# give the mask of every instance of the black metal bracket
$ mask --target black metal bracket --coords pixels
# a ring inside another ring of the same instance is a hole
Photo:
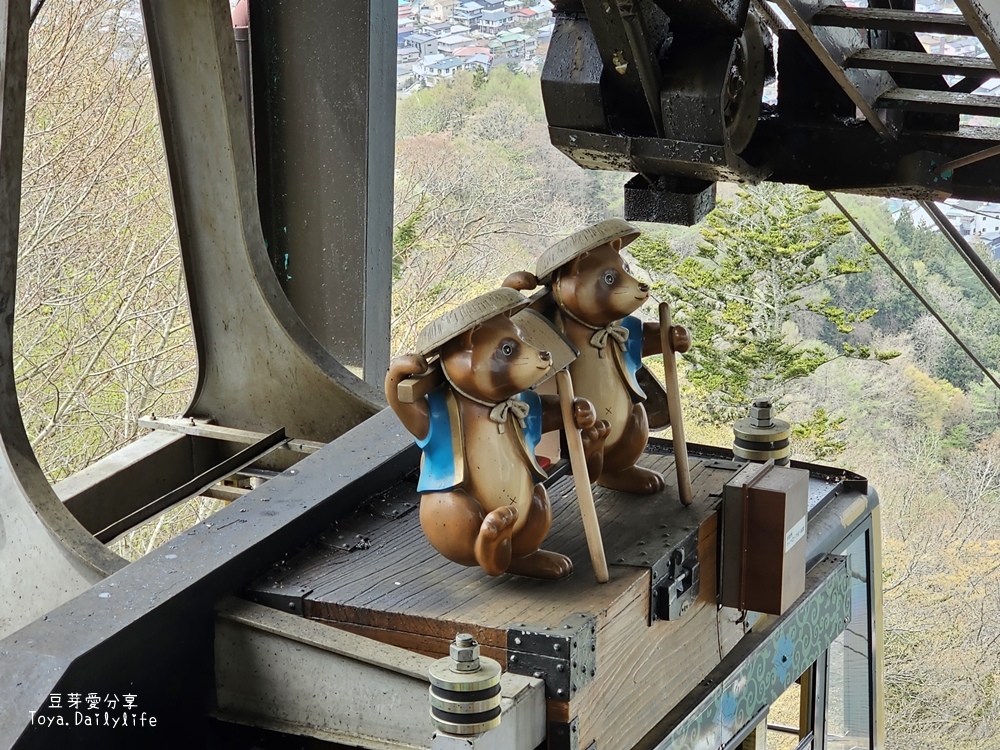
[[[574,717],[569,723],[549,722],[547,732],[548,743],[545,747],[549,750],[580,750],[580,743],[578,726],[579,722],[578,717]],[[597,750],[597,743],[595,739],[583,750]]]
[[[658,620],[675,620],[681,618],[695,601],[700,591],[700,566],[697,554],[700,524],[672,528],[643,538],[613,562],[617,564],[649,568],[651,572],[649,625]]]
[[[568,617],[556,626],[534,626],[518,623],[507,630],[507,670],[513,673],[531,676],[543,680],[546,687],[546,698],[567,701],[593,679],[596,673],[596,617],[585,613],[577,613]]]
[[[669,556],[661,558],[651,569],[652,580],[651,599],[651,619],[675,620],[681,618],[695,601],[700,591],[700,566],[698,558],[698,533],[693,533],[685,537],[679,546],[672,551]]]

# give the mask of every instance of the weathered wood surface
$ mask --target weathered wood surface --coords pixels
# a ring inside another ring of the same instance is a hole
[[[963,15],[881,8],[826,6],[812,17],[811,22],[814,26],[833,26],[860,29],[875,29],[891,31],[934,33],[970,36],[975,35]]]
[[[982,94],[971,94],[940,91],[932,91],[904,88],[899,88],[882,94],[876,106],[887,108],[907,109],[918,111],[965,114],[992,117],[1000,117],[1000,97]]]
[[[509,576],[489,578],[478,568],[465,568],[438,555],[422,535],[418,518],[418,499],[414,483],[399,484],[380,506],[379,516],[361,514],[322,534],[314,543],[260,581],[247,592],[284,590],[303,592],[303,614],[375,639],[433,656],[447,655],[449,642],[459,630],[475,634],[485,654],[507,664],[507,630],[520,624],[554,626],[575,613],[586,613],[597,618],[597,668],[595,678],[568,701],[549,700],[549,721],[567,722],[578,716],[581,748],[596,738],[599,747],[628,747],[635,743],[721,659],[743,634],[733,612],[716,608],[718,524],[714,497],[733,471],[706,467],[706,461],[691,456],[694,505],[684,508],[679,502],[671,455],[646,455],[639,463],[663,472],[667,480],[666,492],[648,498],[593,488],[610,570],[609,583],[595,583],[571,476],[560,477],[549,489],[555,518],[545,547],[571,556],[576,567],[573,575],[563,581],[547,582]],[[678,538],[698,527],[702,588],[697,604],[679,621],[649,623],[650,569],[620,564],[622,556],[642,541],[654,550],[659,536]]]

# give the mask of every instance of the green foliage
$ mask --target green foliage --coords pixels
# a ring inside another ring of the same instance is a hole
[[[837,242],[851,232],[845,217],[821,210],[823,196],[805,189],[767,184],[742,190],[736,202],[722,202],[707,218],[696,252],[683,258],[674,250],[636,241],[633,253],[642,264],[660,274],[669,274],[665,290],[678,301],[678,318],[691,328],[693,345],[686,357],[688,385],[696,401],[704,406],[703,418],[713,424],[725,424],[743,415],[751,399],[765,396],[778,405],[784,402],[790,382],[811,376],[819,367],[837,356],[885,360],[897,355],[843,342],[841,355],[828,347],[790,336],[787,329],[795,316],[811,312],[843,334],[851,333],[857,324],[871,319],[878,310],[869,306],[853,311],[836,304],[821,285],[832,279],[864,273],[870,268],[870,250],[845,248]],[[832,423],[814,419],[806,423],[813,436],[822,424],[834,431]],[[836,441],[831,438],[830,446],[821,450],[834,450]]]
[[[537,79],[500,68],[485,76],[468,73],[400,101],[398,111],[394,200],[392,346],[396,352],[410,346],[421,327],[445,308],[498,285],[511,270],[531,267],[535,257],[551,240],[577,227],[606,217],[609,199],[620,190],[606,175],[579,169],[550,146]]]
[[[799,422],[793,426],[792,435],[797,442],[796,447],[797,452],[809,454],[816,460],[829,460],[841,455],[847,446],[846,436],[844,428],[846,420],[844,416],[832,417],[825,408],[816,408],[808,418]]]
[[[393,233],[393,249],[392,272],[393,280],[397,281],[401,276],[409,255],[416,246],[420,237],[420,225],[428,210],[423,196],[418,196],[416,204],[408,215],[403,217],[396,226]]]

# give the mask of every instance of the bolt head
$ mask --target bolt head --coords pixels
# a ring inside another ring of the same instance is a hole
[[[460,634],[454,642],[450,644],[450,656],[456,663],[465,664],[479,661],[480,653],[480,646],[470,635],[463,639]]]

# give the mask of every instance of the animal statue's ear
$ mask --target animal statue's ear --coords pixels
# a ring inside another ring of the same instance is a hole
[[[622,238],[616,238],[610,243],[612,247],[616,252],[620,252],[622,245]]]
[[[583,259],[589,255],[589,250],[575,257],[565,266],[563,268],[561,275],[564,276],[574,275],[578,273],[579,265]]]
[[[472,351],[473,347],[473,337],[475,332],[481,328],[481,324],[477,324],[464,333],[462,335],[460,340],[462,348],[467,351]]]

